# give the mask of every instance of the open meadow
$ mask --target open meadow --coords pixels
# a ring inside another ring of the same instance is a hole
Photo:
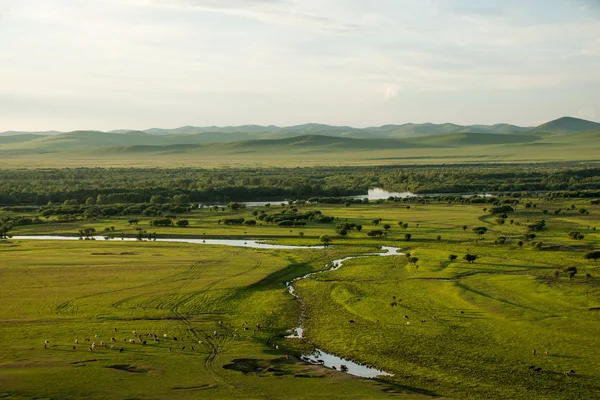
[[[133,224],[125,217],[86,221],[59,222],[58,217],[43,218],[41,223],[14,227],[10,235],[78,235],[81,228],[92,228],[117,240],[42,241],[10,239],[0,240],[0,321],[0,388],[8,398],[181,398],[209,396],[213,398],[425,398],[437,395],[450,398],[594,399],[600,390],[600,273],[597,263],[583,256],[599,246],[600,207],[585,199],[551,199],[539,197],[521,200],[502,222],[483,204],[459,204],[438,200],[341,205],[298,205],[297,213],[316,211],[335,218],[331,223],[309,222],[304,226],[283,227],[263,221],[255,226],[225,225],[222,220],[240,218],[250,219],[295,208],[287,205],[243,209],[199,209],[176,216],[190,222],[186,227],[149,227],[152,217],[141,217]],[[260,239],[287,245],[318,245],[324,234],[332,241],[328,248],[273,250],[152,241],[119,241],[119,237],[135,237],[141,230],[155,232],[157,238],[176,237]],[[369,381],[308,363],[300,358],[312,346],[388,372],[394,376]],[[322,268],[342,256],[371,254],[382,245],[398,247],[410,255],[357,258],[346,262],[340,269],[301,280],[295,285],[304,305],[304,340],[285,338],[296,325],[301,306],[285,289],[284,282]],[[546,225],[533,236],[527,226],[544,218]],[[363,226],[361,232],[349,227],[344,236],[336,226],[347,223]],[[478,256],[471,264],[463,258],[467,253]],[[382,230],[381,235],[369,236],[369,232]],[[472,229],[485,227],[483,234]]]

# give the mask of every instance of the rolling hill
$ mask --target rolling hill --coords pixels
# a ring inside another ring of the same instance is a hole
[[[335,126],[313,123],[286,127],[253,125],[231,126],[220,127],[214,126],[203,127],[187,126],[171,129],[151,128],[143,131],[122,129],[105,132],[96,132],[97,136],[102,134],[108,145],[135,145],[139,144],[162,145],[189,143],[211,143],[288,138],[297,136],[314,135],[360,139],[397,139],[465,133],[473,133],[506,135],[521,134],[529,132],[544,133],[570,133],[600,129],[600,123],[569,117],[564,117],[535,127],[523,127],[507,124],[483,125],[459,125],[450,123],[438,124],[426,123],[418,124],[410,123],[398,125],[386,125],[378,127],[357,128],[346,126]],[[77,134],[94,131],[60,132],[49,131],[28,133],[32,139],[31,135],[54,137],[61,137],[60,141],[66,140],[70,142],[77,141]],[[0,133],[0,137],[5,137],[28,134],[24,132],[9,131]],[[156,137],[169,137],[166,141],[157,140]],[[25,141],[22,139],[6,139],[15,142]],[[135,142],[141,138],[145,137],[145,143]],[[63,135],[70,135],[71,139],[65,139]]]
[[[77,131],[52,135],[24,134],[0,136],[0,165],[28,166],[33,165],[86,165],[91,160],[97,163],[139,165],[148,162],[188,164],[210,160],[214,164],[265,163],[274,162],[286,165],[297,163],[319,164],[336,162],[359,163],[424,162],[487,161],[502,162],[515,159],[522,162],[543,161],[599,161],[600,128],[589,130],[579,130],[600,125],[593,122],[571,118],[562,118],[533,128],[521,128],[503,124],[491,126],[473,126],[421,124],[391,125],[362,129],[314,124],[308,124],[284,128],[248,125],[243,127],[244,132],[235,132],[242,127],[210,128],[194,128],[193,132],[184,127],[173,133],[138,131]]]
[[[590,121],[571,117],[563,117],[543,124],[532,129],[533,131],[540,132],[562,134],[589,131],[597,129],[600,129],[600,123]]]

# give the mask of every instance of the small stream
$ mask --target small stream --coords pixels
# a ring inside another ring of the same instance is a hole
[[[326,352],[320,349],[315,349],[313,353],[302,355],[302,359],[313,364],[343,371],[356,376],[367,378],[373,378],[379,376],[391,376],[391,374],[377,369],[356,363]],[[353,256],[335,260],[330,263],[331,268],[324,270],[310,273],[292,280],[285,284],[289,293],[297,299],[302,307],[297,326],[287,338],[298,338],[303,339],[303,323],[305,316],[305,305],[303,299],[297,295],[293,285],[300,280],[309,278],[318,274],[336,270],[342,267],[343,263],[351,259],[378,256],[387,256],[402,255],[398,248],[383,246],[381,253],[376,253],[360,256]],[[251,240],[235,239],[196,239],[176,238],[154,239],[153,241],[160,242],[191,243],[195,244],[218,245],[264,249],[323,249],[323,246],[300,246],[280,245],[263,243]],[[84,240],[77,236],[43,235],[35,236],[13,236],[11,240],[52,240],[73,241]],[[138,238],[111,238],[110,241],[138,241]],[[106,241],[105,236],[94,236],[86,240]]]
[[[305,354],[301,357],[306,361],[316,364],[339,370],[343,370],[352,375],[368,378],[373,378],[379,376],[392,376],[389,373],[350,361],[343,358],[326,352],[320,349],[315,349],[312,354]],[[330,271],[334,271],[342,267],[343,263],[352,259],[369,257],[374,256],[387,256],[402,255],[398,248],[383,246],[382,253],[378,253],[362,256],[352,256],[335,260],[331,262],[331,268],[321,271],[313,272],[294,279],[286,283],[289,293],[299,301],[301,306],[301,312],[299,318],[298,326],[288,338],[299,338],[304,339],[303,333],[304,333],[303,323],[305,316],[305,304],[302,298],[295,292],[294,283],[307,278]]]

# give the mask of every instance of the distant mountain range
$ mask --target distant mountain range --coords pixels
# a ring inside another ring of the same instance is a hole
[[[65,133],[45,132],[27,133],[11,132],[0,134],[0,162],[25,156],[37,160],[47,156],[59,160],[85,160],[104,157],[117,160],[148,159],[196,160],[209,158],[234,161],[243,158],[253,158],[259,163],[267,155],[291,159],[295,156],[320,160],[326,154],[337,155],[338,159],[361,158],[368,162],[395,159],[410,160],[418,158],[435,160],[441,157],[451,160],[457,157],[476,159],[482,157],[499,162],[509,159],[529,160],[533,158],[551,160],[567,160],[582,159],[592,161],[600,160],[600,123],[566,117],[535,127],[520,127],[504,124],[489,126],[462,126],[450,124],[416,124],[394,125],[363,129],[315,124],[309,124],[282,128],[273,126],[209,127],[184,127],[171,130],[152,129],[145,131],[122,130],[109,132],[91,131],[77,131]]]
[[[395,139],[461,133],[506,134],[539,133],[572,133],[600,129],[600,123],[569,117],[564,117],[535,127],[523,127],[507,124],[483,125],[458,125],[449,123],[441,124],[426,123],[422,124],[385,125],[380,127],[356,128],[345,126],[333,126],[313,123],[287,127],[249,125],[221,127],[214,126],[204,127],[185,126],[173,129],[165,129],[153,128],[142,131],[122,129],[108,132],[80,131],[66,133],[56,131],[34,132],[25,132],[9,131],[0,133],[0,144],[22,142],[39,138],[45,136],[58,136],[79,134],[86,132],[104,133],[103,138],[108,142],[116,142],[110,134],[126,135],[139,138],[143,134],[148,144],[159,143],[148,136],[170,136],[175,143],[212,143],[267,139],[282,139],[292,137],[310,135],[320,135],[359,139]]]

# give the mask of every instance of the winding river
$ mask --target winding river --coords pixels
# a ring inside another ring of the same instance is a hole
[[[302,359],[316,365],[322,365],[329,368],[340,370],[359,377],[372,378],[379,376],[392,376],[389,373],[351,361],[315,348],[312,354],[302,354]],[[292,330],[292,334],[288,338],[305,339],[303,335],[304,331],[303,324],[305,316],[305,304],[303,300],[296,292],[294,284],[303,279],[307,279],[313,276],[341,268],[344,262],[352,259],[376,256],[389,256],[402,255],[398,248],[382,246],[382,253],[376,253],[360,256],[353,256],[335,260],[330,263],[331,268],[324,270],[310,273],[292,280],[285,284],[289,293],[297,299],[301,306],[301,312],[298,321],[298,327]],[[323,246],[299,246],[268,244],[251,240],[235,239],[206,239],[168,238],[154,240],[158,242],[173,242],[240,247],[263,249],[323,249]],[[12,240],[68,240],[73,241],[82,240],[77,236],[41,235],[39,236],[13,236]],[[120,238],[108,240],[137,241],[137,238]],[[95,236],[90,238],[101,242],[107,239],[102,236]]]

